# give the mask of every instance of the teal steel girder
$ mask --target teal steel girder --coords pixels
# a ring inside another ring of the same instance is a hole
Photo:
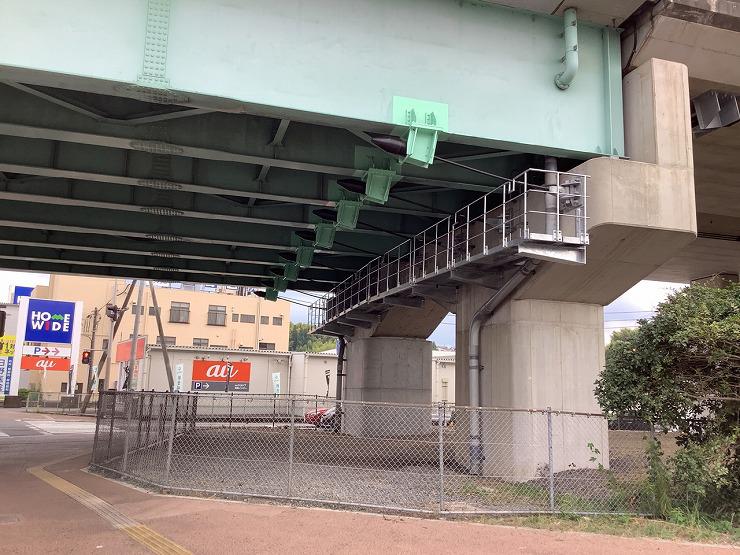
[[[245,111],[273,117],[384,132],[392,129],[392,96],[401,96],[440,102],[449,106],[449,137],[458,142],[542,153],[585,157],[601,154],[622,154],[621,119],[614,117],[620,103],[618,86],[621,80],[618,51],[611,48],[618,30],[579,23],[579,76],[566,92],[553,87],[552,76],[561,71],[563,19],[479,2],[439,1],[419,10],[418,0],[355,0],[349,11],[344,0],[284,0],[279,3],[247,0],[227,4],[201,0],[174,0],[166,18],[151,11],[151,5],[165,5],[164,0],[110,3],[93,0],[76,0],[74,10],[55,0],[5,0],[0,8],[5,31],[4,46],[0,53],[0,77],[7,80],[201,107],[221,111]],[[140,87],[138,82],[147,71],[153,73],[155,87]],[[434,33],[419,33],[414,29],[434,29]]]

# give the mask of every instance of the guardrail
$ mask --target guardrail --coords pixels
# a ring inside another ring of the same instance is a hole
[[[469,263],[528,244],[547,244],[583,251],[579,260],[573,260],[571,256],[563,256],[564,260],[571,262],[585,262],[585,247],[588,243],[586,205],[588,175],[537,169],[528,169],[480,198],[371,261],[314,303],[309,309],[309,322],[314,330],[361,305],[404,290],[411,286]]]

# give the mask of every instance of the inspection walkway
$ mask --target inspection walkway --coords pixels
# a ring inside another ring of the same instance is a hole
[[[0,509],[0,551],[11,554],[100,553],[276,553],[375,553],[382,552],[405,553],[511,553],[554,554],[602,553],[606,554],[653,553],[702,554],[732,551],[724,548],[575,533],[563,533],[461,522],[443,521],[320,509],[154,495],[84,471],[92,445],[90,433],[0,436],[0,483],[3,491]],[[85,420],[73,417],[33,415],[10,409],[0,410],[0,431],[6,432],[30,421],[74,422]],[[136,522],[151,542],[141,542],[122,528]],[[97,509],[86,505],[64,488],[74,491],[87,500],[98,499]],[[111,514],[123,520],[117,528],[110,518]]]

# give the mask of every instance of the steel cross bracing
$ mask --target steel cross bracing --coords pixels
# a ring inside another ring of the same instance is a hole
[[[344,335],[357,322],[368,322],[367,314],[376,312],[378,302],[396,297],[391,303],[412,306],[414,297],[403,300],[417,286],[423,284],[445,285],[458,280],[453,273],[474,265],[479,270],[511,267],[520,264],[527,258],[574,264],[585,264],[588,240],[586,207],[588,175],[537,169],[528,169],[500,186],[503,202],[496,202],[498,190],[490,192],[371,261],[314,303],[309,310],[309,320],[315,332]]]

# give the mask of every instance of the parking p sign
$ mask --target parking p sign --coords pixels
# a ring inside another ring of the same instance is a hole
[[[58,301],[29,298],[26,324],[25,341],[30,342],[56,343],[69,344],[73,343],[73,326],[75,307],[75,302]]]

